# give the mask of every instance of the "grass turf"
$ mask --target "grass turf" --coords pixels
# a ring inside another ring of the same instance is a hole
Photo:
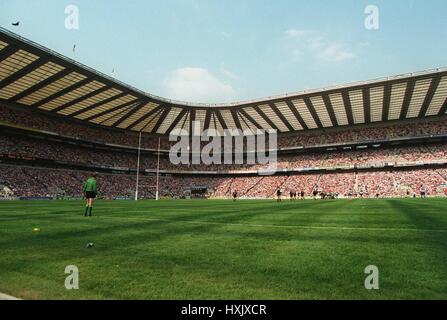
[[[83,216],[83,204],[77,201],[29,202],[0,202],[0,291],[26,299],[401,299],[447,299],[447,199],[359,200],[275,202],[267,201],[183,200],[173,201],[97,201],[91,219]],[[364,288],[364,268],[369,265],[377,265],[380,272],[380,289],[369,291]],[[66,265],[77,265],[80,271],[80,290],[69,290],[64,287]],[[94,242],[94,249],[86,249],[87,242]],[[41,232],[32,232],[35,227],[40,228]]]

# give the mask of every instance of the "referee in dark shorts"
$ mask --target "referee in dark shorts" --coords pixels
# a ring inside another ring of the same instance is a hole
[[[96,173],[93,176],[89,178],[85,181],[83,190],[85,199],[86,199],[86,206],[84,216],[92,216],[92,212],[93,202],[96,197],[97,193]]]

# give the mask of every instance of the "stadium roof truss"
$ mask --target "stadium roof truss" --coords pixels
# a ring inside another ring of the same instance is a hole
[[[0,101],[40,110],[102,126],[161,134],[167,134],[175,129],[191,130],[193,120],[200,121],[200,129],[215,129],[219,135],[226,129],[236,129],[247,130],[254,133],[258,129],[275,129],[281,132],[290,132],[405,119],[430,117],[446,115],[447,109],[447,69],[439,69],[332,87],[248,101],[225,104],[195,104],[170,100],[152,95],[139,90],[14,34],[4,29],[0,29]]]

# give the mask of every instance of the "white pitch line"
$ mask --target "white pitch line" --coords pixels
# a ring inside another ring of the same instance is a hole
[[[21,299],[8,295],[1,293],[0,294],[0,300],[21,300]]]
[[[413,232],[428,232],[447,233],[447,229],[426,229],[404,228],[390,228],[368,227],[353,227],[331,226],[316,226],[294,225],[279,225],[257,224],[231,223],[220,222],[202,221],[169,219],[149,218],[126,217],[106,216],[101,216],[101,218],[118,218],[127,220],[144,221],[151,221],[174,222],[179,222],[195,224],[205,224],[224,225],[233,226],[256,227],[281,228],[294,229],[326,230],[342,230],[365,231],[390,231]]]

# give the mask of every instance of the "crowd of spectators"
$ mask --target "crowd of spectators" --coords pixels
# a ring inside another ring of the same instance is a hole
[[[447,169],[412,169],[408,170],[353,172],[330,173],[318,174],[303,174],[287,176],[253,177],[235,178],[229,179],[217,189],[213,196],[218,197],[230,197],[234,190],[238,191],[239,196],[249,198],[274,198],[277,190],[281,190],[283,196],[288,197],[291,191],[299,195],[302,191],[306,197],[313,197],[314,191],[318,191],[318,197],[322,194],[332,194],[338,197],[367,197],[371,198],[382,197],[408,197],[419,196],[422,190],[430,196],[447,196]]]
[[[335,194],[340,197],[410,197],[419,195],[421,190],[426,191],[429,196],[444,196],[447,189],[447,168],[442,169],[427,169],[393,170],[380,171],[301,174],[286,176],[215,177],[182,176],[176,175],[160,176],[159,187],[161,197],[181,197],[190,196],[193,189],[198,188],[205,190],[207,196],[217,198],[231,198],[233,191],[237,191],[238,197],[247,198],[274,198],[278,189],[286,196],[291,192],[304,193],[306,197],[313,197],[313,191]],[[1,165],[0,170],[0,189],[7,187],[15,197],[81,197],[83,182],[93,173],[73,170]],[[134,198],[136,183],[136,175],[99,173],[98,177],[99,193],[101,197],[108,199],[123,197],[128,198]],[[140,176],[139,185],[139,197],[144,198],[155,198],[156,176]]]
[[[55,133],[65,136],[97,142],[138,147],[139,137],[138,132],[130,131],[120,131],[109,128],[102,128],[54,117],[44,115],[34,112],[10,108],[4,106],[0,106],[0,122],[32,128]],[[146,134],[142,134],[142,148],[158,149],[158,138]],[[166,139],[161,139],[161,147],[165,149],[169,149],[169,141]]]
[[[396,146],[384,148],[373,148],[357,150],[315,152],[279,155],[274,165],[280,170],[286,169],[290,170],[316,168],[328,168],[350,166],[366,167],[375,165],[384,166],[385,164],[407,162],[416,163],[420,162],[447,161],[447,143],[436,143],[411,146]],[[75,164],[94,166],[135,169],[137,165],[137,151],[113,151],[109,149],[103,149],[76,145],[21,136],[17,136],[0,133],[0,155],[16,157],[36,158],[48,160],[55,160]],[[237,165],[233,164],[190,165],[186,164],[175,165],[171,162],[169,157],[165,155],[160,158],[160,169],[170,171],[208,171],[253,170],[266,169],[266,165],[256,164],[252,165],[248,164]],[[140,158],[140,168],[153,170],[157,168],[157,156],[149,153],[143,153]]]
[[[279,148],[306,147],[330,144],[339,144],[353,142],[361,142],[383,140],[401,137],[413,137],[443,134],[447,134],[447,122],[442,119],[437,121],[415,120],[411,123],[372,124],[368,127],[351,127],[335,129],[315,130],[283,135],[279,135],[277,144]],[[138,147],[138,133],[130,130],[124,131],[105,127],[95,126],[53,117],[30,111],[15,109],[0,105],[0,122],[18,125],[57,133],[63,135],[92,141]],[[158,137],[143,133],[142,140],[142,148],[158,149]],[[161,149],[168,151],[173,143],[166,136],[161,138]],[[202,142],[201,147],[208,143]]]
[[[323,131],[311,131],[307,133],[291,134],[278,140],[278,145],[280,148],[304,146],[305,147],[332,144],[340,144],[354,142],[378,141],[396,138],[407,137],[419,137],[423,136],[447,134],[447,123],[444,119],[437,121],[415,121],[409,124],[383,124],[373,127],[368,127],[354,128],[350,127],[346,129],[341,128],[337,130]]]

